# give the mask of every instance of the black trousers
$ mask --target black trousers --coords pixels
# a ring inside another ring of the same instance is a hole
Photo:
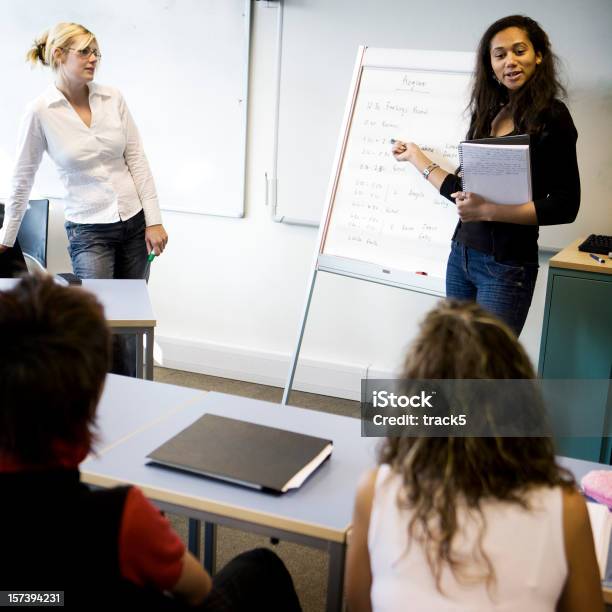
[[[203,603],[193,607],[177,599],[163,595],[158,591],[137,586],[124,580],[119,591],[105,592],[106,597],[103,601],[93,598],[88,604],[87,610],[108,610],[108,599],[121,601],[124,609],[132,611],[143,610],[151,612],[301,612],[301,607],[290,574],[281,560],[274,552],[264,548],[259,548],[238,555],[213,577],[213,588]]]
[[[213,589],[202,605],[197,608],[200,612],[251,612],[262,610],[269,612],[301,612],[301,607],[290,574],[281,559],[271,549],[259,548],[238,555],[213,577]]]

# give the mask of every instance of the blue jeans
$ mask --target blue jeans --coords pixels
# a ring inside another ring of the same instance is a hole
[[[511,262],[503,263],[496,261],[492,255],[475,250],[453,241],[446,271],[446,289],[447,297],[461,300],[474,301],[506,323],[518,336],[524,325],[532,299],[539,265],[521,262]]]
[[[125,221],[106,224],[79,224],[67,221],[65,227],[69,242],[68,251],[70,255],[74,274],[82,279],[141,279],[148,278],[147,251],[145,240],[145,223],[144,214],[141,210],[137,215]],[[136,376],[136,337],[123,335],[113,335],[113,364],[111,372],[128,376]]]
[[[147,271],[147,252],[145,240],[145,225],[144,214],[141,210],[138,214],[126,221],[104,224],[79,224],[68,221],[65,226],[69,242],[68,252],[71,258],[74,274],[83,279],[144,279]]]

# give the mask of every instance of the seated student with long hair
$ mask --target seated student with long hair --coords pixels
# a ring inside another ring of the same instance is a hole
[[[556,463],[552,439],[539,437],[388,437],[380,448],[379,467],[363,476],[356,498],[352,538],[348,550],[346,580],[347,598],[351,612],[423,611],[428,612],[466,611],[549,612],[554,610],[578,612],[604,610],[593,539],[586,507],[571,474]],[[529,359],[510,328],[475,303],[443,302],[427,315],[405,361],[402,379],[533,379],[535,375]]]
[[[93,491],[79,481],[78,465],[95,445],[96,412],[111,354],[110,338],[101,307],[94,296],[79,288],[60,287],[49,277],[27,277],[10,291],[0,292],[0,336],[4,344],[0,365],[0,543],[0,590],[64,592],[66,608],[80,610],[109,609],[118,605],[126,609],[166,610],[197,606],[203,611],[241,611],[262,609],[286,612],[301,610],[289,573],[278,556],[262,548],[239,555],[212,579],[187,550],[168,522],[135,486]]]

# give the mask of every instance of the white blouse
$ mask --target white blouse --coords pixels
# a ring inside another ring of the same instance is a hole
[[[53,84],[29,105],[22,120],[13,175],[12,194],[6,203],[4,224],[0,232],[0,245],[13,246],[43,154],[46,150],[54,162],[67,192],[64,201],[66,219],[76,223],[110,223],[129,219],[143,209],[147,226],[162,223],[155,186],[138,131],[121,93],[115,88],[89,83],[89,99],[92,116],[91,126],[87,127],[62,93]]]
[[[564,544],[562,492],[560,488],[539,487],[530,492],[527,498],[531,509],[525,509],[516,504],[492,500],[482,502],[485,529],[482,545],[495,571],[496,583],[488,590],[484,581],[458,582],[447,565],[442,572],[441,583],[442,592],[438,591],[423,548],[417,543],[409,540],[408,529],[411,512],[397,505],[403,490],[402,477],[383,464],[378,471],[368,534],[368,545],[372,575],[371,599],[373,612],[540,612],[554,612],[568,573]],[[468,572],[474,577],[480,572],[477,565],[469,564],[471,555],[478,543],[478,529],[483,523],[476,513],[457,507],[459,528],[452,543],[454,554],[468,562]]]

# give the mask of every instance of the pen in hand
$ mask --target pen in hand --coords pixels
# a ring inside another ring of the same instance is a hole
[[[156,256],[154,251],[151,251],[148,256],[147,259],[145,270],[144,277],[147,281],[148,282],[151,264],[155,257]]]
[[[407,151],[407,144],[402,141],[393,138],[389,141],[392,146],[392,154],[395,156],[400,155]]]

